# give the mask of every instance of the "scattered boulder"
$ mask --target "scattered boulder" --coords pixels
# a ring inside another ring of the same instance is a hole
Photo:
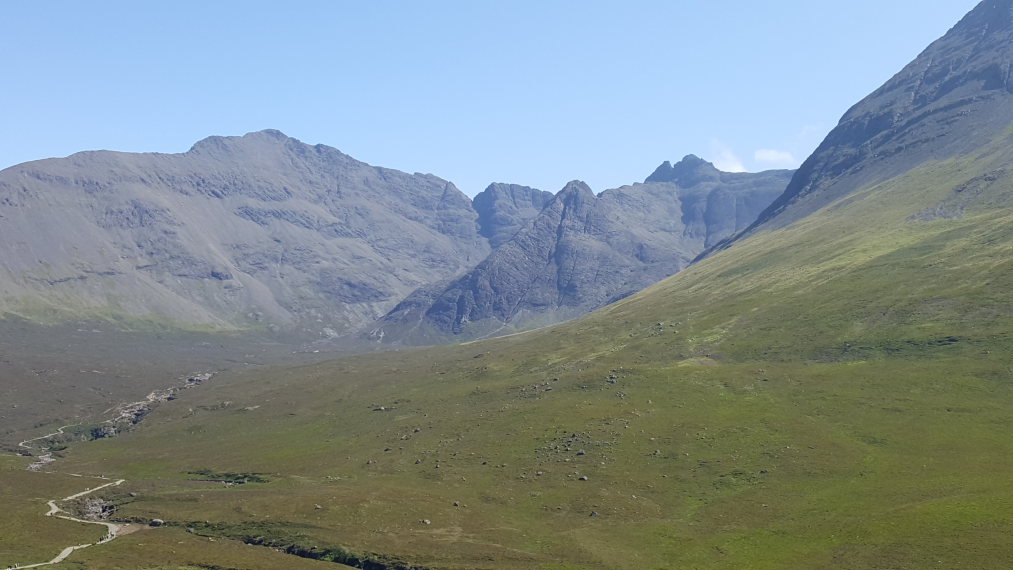
[[[156,518],[154,519],[153,519],[149,522],[149,526],[154,527],[160,527],[164,525],[165,524],[164,520]]]

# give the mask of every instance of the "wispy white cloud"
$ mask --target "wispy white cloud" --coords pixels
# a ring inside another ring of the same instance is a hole
[[[791,152],[782,150],[772,149],[759,149],[754,152],[754,158],[756,162],[761,163],[780,166],[793,166],[797,165],[797,161]]]
[[[718,140],[711,140],[711,161],[717,169],[727,172],[745,172],[746,169],[743,163],[730,147]]]
[[[826,136],[827,130],[822,124],[807,124],[800,129],[796,136],[798,140],[803,141],[819,137]]]

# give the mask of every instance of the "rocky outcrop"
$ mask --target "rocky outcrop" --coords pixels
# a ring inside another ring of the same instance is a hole
[[[755,173],[732,173],[720,171],[710,163],[694,155],[689,155],[673,166],[666,160],[644,183],[670,182],[678,186],[682,215],[682,222],[686,226],[685,235],[694,240],[703,240],[703,248],[708,248],[727,238],[751,224],[759,213],[769,206],[772,200],[781,194],[793,172],[789,170],[774,170]]]
[[[645,183],[609,190],[597,196],[581,181],[570,182],[534,219],[475,268],[451,282],[418,290],[382,319],[370,336],[389,342],[428,343],[493,335],[548,324],[581,315],[631,294],[686,267],[704,248],[746,227],[767,204],[782,192],[792,172],[775,171],[753,174],[727,174],[695,156],[689,156],[674,166],[665,162]]]
[[[473,206],[478,215],[478,222],[481,234],[488,239],[491,247],[495,249],[510,239],[543,209],[553,198],[553,193],[513,184],[492,183],[473,199]]]
[[[1009,126],[1013,121],[1013,70],[1013,0],[987,0],[982,2],[941,38],[934,42],[913,61],[881,87],[850,109],[814,153],[803,163],[783,194],[766,209],[743,235],[757,231],[784,227],[857,190],[891,178],[926,162],[964,156],[999,137],[1007,137]]]
[[[584,184],[572,183],[557,195],[519,185],[492,184],[472,201],[449,182],[430,174],[411,174],[364,164],[326,145],[310,146],[276,131],[262,131],[239,137],[208,137],[181,154],[84,152],[65,158],[29,162],[0,172],[0,311],[40,322],[97,319],[175,327],[226,329],[270,328],[317,336],[354,338],[359,330],[375,331],[375,337],[403,340],[422,330],[419,341],[452,340],[555,322],[577,316],[632,293],[683,268],[698,252],[746,226],[784,186],[788,171],[747,174],[724,173],[693,155],[674,165],[665,162],[645,183],[609,190],[597,196]]]

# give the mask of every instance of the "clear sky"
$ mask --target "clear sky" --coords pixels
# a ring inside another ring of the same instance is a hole
[[[556,192],[570,179],[584,179],[595,191],[643,180],[660,162],[696,153],[726,170],[797,167],[849,107],[881,84],[974,7],[976,0],[851,0],[847,2],[802,0],[503,0],[219,1],[9,0],[0,3],[0,57],[4,78],[0,91],[0,168],[30,160],[89,150],[183,152],[200,138],[273,128],[311,144],[324,143],[371,164],[442,176],[472,196],[491,182],[514,182]]]

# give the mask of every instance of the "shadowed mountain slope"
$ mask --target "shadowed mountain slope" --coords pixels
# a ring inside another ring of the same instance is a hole
[[[312,336],[343,337],[354,344],[353,331],[376,329],[376,318],[441,297],[437,335],[421,334],[420,341],[452,340],[463,322],[492,318],[520,328],[574,317],[631,293],[678,270],[707,245],[743,227],[784,186],[787,172],[730,175],[694,157],[676,166],[692,172],[679,180],[666,162],[651,182],[574,200],[569,190],[558,196],[524,186],[493,183],[472,202],[450,183],[431,174],[410,174],[365,164],[324,145],[310,146],[276,131],[263,131],[239,137],[209,137],[182,154],[91,152],[21,164],[0,173],[0,312],[47,324],[88,319],[119,321],[124,324],[221,330],[278,329]],[[473,288],[480,299],[457,314],[446,313],[446,285],[481,263],[501,274],[507,281]],[[508,250],[497,258],[485,258],[501,246]]]
[[[886,180],[926,162],[974,153],[983,143],[1009,134],[1013,115],[1011,68],[1013,64],[1013,3],[1009,0],[989,0],[980,4],[949,31],[885,84],[849,110],[814,153],[801,166],[784,193],[765,210],[747,232],[783,227],[866,185]]]
[[[495,249],[509,240],[544,208],[553,198],[553,193],[513,184],[494,183],[473,198],[473,206],[478,215],[478,221],[481,235],[488,239],[491,247]]]
[[[529,223],[473,270],[451,282],[419,289],[384,317],[372,334],[385,340],[429,344],[454,338],[466,339],[546,325],[575,317],[629,295],[680,270],[707,247],[747,226],[771,200],[782,192],[792,172],[786,170],[736,174],[722,172],[700,158],[690,155],[674,166],[666,161],[643,183],[605,191],[597,196],[582,182],[571,182]]]

